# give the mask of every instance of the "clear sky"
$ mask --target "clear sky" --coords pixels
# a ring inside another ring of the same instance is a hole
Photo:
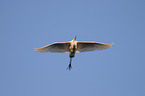
[[[145,96],[145,0],[1,0],[0,3],[0,96]],[[34,48],[38,48],[54,42],[71,41],[77,34],[77,41],[95,41],[109,44],[114,43],[112,48],[105,50],[81,53],[77,53],[72,63],[73,71],[66,70],[69,63],[69,53],[39,53],[34,51]]]

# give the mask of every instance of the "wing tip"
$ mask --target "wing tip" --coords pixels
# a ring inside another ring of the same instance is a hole
[[[115,44],[113,43],[111,44],[102,44],[105,46],[101,48],[101,47],[97,50],[102,50],[110,48]]]
[[[40,52],[44,53],[45,51],[40,50],[43,48],[35,48],[34,51],[36,52]]]
[[[35,53],[36,52],[39,52],[39,48],[34,48]]]
[[[110,44],[106,44],[109,46],[106,48],[111,48],[114,44],[114,43]]]

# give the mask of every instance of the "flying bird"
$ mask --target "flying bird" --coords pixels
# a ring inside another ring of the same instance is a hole
[[[72,68],[71,64],[73,56],[74,58],[75,56],[76,51],[77,53],[90,51],[101,50],[102,50],[112,47],[112,44],[107,44],[95,42],[84,42],[76,41],[76,36],[74,39],[69,42],[56,42],[49,45],[45,46],[41,48],[36,48],[35,51],[38,52],[49,52],[62,53],[66,53],[70,52],[69,56],[70,58],[70,62],[67,68],[67,69],[71,70]]]

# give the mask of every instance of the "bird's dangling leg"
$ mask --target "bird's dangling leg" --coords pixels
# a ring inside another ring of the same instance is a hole
[[[72,58],[70,58],[70,62],[68,67],[66,68],[69,69],[71,72],[72,66],[71,67]]]

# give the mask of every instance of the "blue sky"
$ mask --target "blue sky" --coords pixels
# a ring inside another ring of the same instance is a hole
[[[0,3],[0,42],[1,46],[0,55],[1,58],[0,63],[0,96],[145,96],[145,50],[145,0],[1,0]],[[72,71],[65,70],[69,63],[69,53],[60,54],[62,53],[40,53],[34,52],[34,48],[38,48],[54,42],[71,41],[77,34],[77,41],[96,41],[111,44],[113,41],[114,45],[112,48],[105,50],[91,52],[79,53],[73,58],[72,67],[73,67]]]

